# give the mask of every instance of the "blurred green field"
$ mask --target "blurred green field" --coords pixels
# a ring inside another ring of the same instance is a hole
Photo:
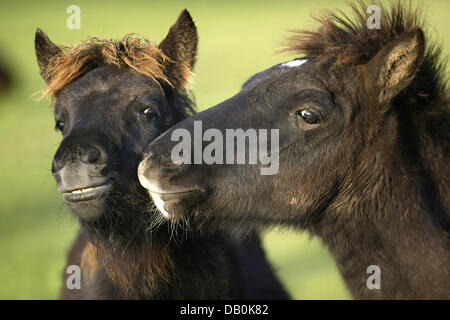
[[[43,87],[35,59],[33,42],[35,29],[39,26],[57,43],[72,44],[89,36],[118,38],[129,32],[141,34],[156,42],[161,41],[181,10],[185,7],[189,9],[199,29],[200,41],[194,88],[198,109],[203,110],[233,95],[247,78],[255,73],[292,57],[274,55],[287,30],[311,24],[310,14],[324,8],[347,10],[343,1],[241,1],[237,2],[201,1],[95,1],[18,1],[0,2],[0,56],[12,70],[15,78],[13,90],[0,98],[0,299],[55,299],[60,287],[66,252],[77,230],[76,223],[64,206],[50,174],[51,159],[61,137],[53,129],[52,110],[48,100],[34,101],[32,95]],[[349,299],[349,295],[328,252],[317,239],[309,239],[309,235],[284,231],[272,231],[265,236],[265,244],[268,254],[280,277],[295,299]],[[445,55],[449,53],[450,39],[448,16],[450,4],[447,0],[423,1],[432,34],[443,42]],[[81,30],[66,29],[67,8],[71,3],[81,7]]]

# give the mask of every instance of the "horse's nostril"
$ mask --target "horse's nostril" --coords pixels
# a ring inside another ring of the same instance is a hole
[[[59,147],[54,157],[52,168],[53,173],[57,172],[72,163],[80,162],[86,164],[92,175],[98,175],[109,165],[109,155],[114,153],[116,149],[108,139],[88,131],[81,130],[74,133],[65,138]]]
[[[56,172],[55,172],[52,174],[54,178],[55,179],[57,184],[61,183],[62,179],[61,180],[61,176],[59,172],[60,171]]]
[[[149,151],[145,153],[144,158],[145,160],[148,164],[148,166],[152,166],[153,165],[157,166],[160,162],[161,158],[160,154],[152,151]]]
[[[54,159],[53,158],[51,169],[53,174],[54,174],[58,171],[59,167],[59,166],[56,160]]]
[[[87,159],[88,163],[92,164],[96,164],[97,165],[101,160],[101,153],[97,148],[93,147],[89,149],[88,153],[88,157]]]

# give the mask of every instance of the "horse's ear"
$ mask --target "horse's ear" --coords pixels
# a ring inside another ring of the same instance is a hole
[[[61,52],[60,48],[52,42],[50,40],[41,29],[37,28],[35,36],[35,51],[37,59],[38,64],[40,69],[40,73],[45,82],[49,82],[50,80],[46,72],[49,63],[52,57]]]
[[[424,35],[420,27],[415,29],[401,37],[392,41],[387,44],[366,64],[362,66],[367,90],[374,93],[377,96],[379,104],[386,104],[408,86],[420,68],[424,56],[425,42]]]
[[[187,88],[196,59],[198,40],[198,36],[196,27],[188,11],[184,9],[179,16],[175,24],[170,29],[166,37],[159,46],[160,48],[172,61],[166,64],[166,71],[170,82],[176,87],[182,87]]]

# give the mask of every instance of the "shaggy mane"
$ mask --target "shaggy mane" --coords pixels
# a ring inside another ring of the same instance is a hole
[[[65,86],[77,78],[101,65],[113,65],[119,67],[129,67],[159,83],[162,82],[172,85],[165,74],[164,62],[171,61],[158,47],[146,39],[138,37],[133,34],[126,34],[122,40],[116,41],[108,39],[100,39],[92,37],[84,41],[72,46],[61,46],[62,52],[56,55],[51,59],[43,77],[46,79],[50,79],[46,87],[43,91],[43,96],[49,96],[53,97]]]
[[[327,11],[313,18],[319,25],[317,30],[293,30],[291,36],[287,38],[285,48],[280,52],[291,52],[309,57],[330,66],[347,66],[365,64],[385,45],[405,32],[409,32],[418,27],[424,30],[425,25],[420,8],[414,8],[410,1],[396,1],[388,8],[378,1],[369,1],[360,0],[350,4],[353,13],[352,17],[340,11],[335,12]],[[415,77],[407,88],[394,99],[393,104],[401,107],[401,111],[410,115],[419,130],[437,143],[445,154],[449,155],[450,133],[449,127],[450,119],[449,96],[447,87],[446,60],[441,58],[441,46],[427,38],[423,62]],[[380,29],[368,29],[367,20],[369,16],[366,12],[368,6],[373,4],[379,6],[381,13]]]
[[[423,19],[418,8],[413,8],[410,2],[404,3],[397,1],[388,8],[378,1],[367,2],[363,0],[359,0],[354,3],[349,3],[354,16],[350,16],[339,10],[333,11],[327,10],[313,18],[319,25],[318,30],[292,30],[293,35],[287,38],[285,51],[299,53],[322,60],[331,60],[337,64],[344,65],[354,65],[366,63],[386,44],[400,35],[412,31],[417,27],[424,29]],[[365,12],[369,6],[374,4],[380,7],[381,14],[380,29],[369,29],[366,24],[369,14]]]

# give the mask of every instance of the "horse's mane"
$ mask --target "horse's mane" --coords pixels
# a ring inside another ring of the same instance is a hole
[[[99,39],[95,37],[91,37],[86,40],[72,46],[60,46],[61,52],[52,57],[43,75],[44,79],[49,79],[46,86],[42,92],[42,96],[50,96],[53,100],[60,90],[79,77],[103,65],[110,65],[130,68],[141,74],[146,76],[161,85],[173,86],[166,74],[165,64],[172,61],[165,55],[162,50],[148,40],[137,36],[133,34],[127,34],[121,40],[117,41],[109,39]],[[185,88],[177,88],[172,96],[175,110],[178,114],[176,121],[180,121],[189,115],[195,113],[195,104]]]
[[[54,56],[50,61],[48,66],[45,71],[44,78],[49,80],[46,87],[43,91],[43,95],[48,95],[53,97],[65,86],[77,78],[101,65],[113,65],[119,67],[129,67],[159,83],[171,84],[165,73],[164,63],[169,59],[159,48],[148,40],[131,34],[126,34],[121,40],[117,41],[106,39],[100,39],[93,37],[72,46],[61,46],[62,51]]]
[[[313,18],[319,23],[319,28],[313,31],[309,30],[292,30],[293,34],[287,38],[286,47],[281,51],[292,52],[310,57],[329,65],[349,66],[367,63],[385,45],[402,34],[411,31],[417,27],[424,29],[424,20],[419,9],[412,6],[410,2],[396,1],[388,8],[377,1],[369,1],[360,0],[351,4],[353,16],[347,15],[341,11],[333,12],[327,11]],[[424,60],[416,76],[407,88],[395,98],[393,105],[401,107],[400,113],[409,115],[419,131],[427,136],[428,143],[431,139],[444,154],[449,155],[450,133],[449,127],[450,119],[449,98],[447,84],[446,61],[441,58],[441,46],[427,38]],[[381,29],[369,29],[366,24],[369,16],[366,12],[368,6],[374,4],[381,8]]]

